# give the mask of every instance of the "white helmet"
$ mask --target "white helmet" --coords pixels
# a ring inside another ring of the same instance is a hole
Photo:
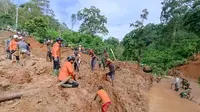
[[[21,36],[19,37],[17,38],[21,40],[24,38]]]
[[[17,35],[13,35],[13,38],[16,39],[19,37]]]

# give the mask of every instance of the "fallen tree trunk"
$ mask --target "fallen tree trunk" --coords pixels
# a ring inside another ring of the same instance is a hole
[[[19,93],[15,93],[3,95],[0,96],[0,102],[2,102],[15,99],[20,98],[24,95],[23,94],[22,92],[17,92]]]
[[[33,89],[19,92],[12,93],[10,94],[0,95],[0,103],[6,101],[15,99],[20,98],[23,96],[28,96],[26,95],[32,94],[39,91],[40,90],[42,89],[40,89],[36,88],[38,89]]]

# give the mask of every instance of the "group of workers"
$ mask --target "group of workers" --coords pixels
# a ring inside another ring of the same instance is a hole
[[[183,91],[179,94],[181,98],[182,98],[190,99],[191,101],[191,94],[192,88],[190,88],[190,84],[188,80],[184,78],[182,78],[178,75],[179,76],[175,76],[175,80],[171,85],[171,89],[174,84],[175,89],[174,89],[177,93],[182,87]]]
[[[70,56],[68,56],[64,63],[60,67],[61,49],[61,45],[63,41],[63,39],[61,38],[57,38],[55,43],[54,44],[52,40],[48,40],[45,44],[47,45],[47,60],[50,61],[52,60],[53,62],[53,72],[54,76],[57,76],[59,82],[63,82],[61,85],[61,87],[66,88],[75,88],[79,86],[79,83],[77,82],[75,72],[80,72],[81,58],[80,52],[86,54],[86,52],[80,44],[79,47],[75,49],[74,50],[74,54]],[[109,68],[109,72],[105,74],[107,77],[109,76],[111,80],[112,84],[113,87],[114,85],[115,68],[113,63],[109,57],[109,56],[105,49],[102,57],[104,57],[101,60],[103,65],[104,71],[107,66]],[[99,85],[99,90],[98,90],[94,99],[95,101],[98,95],[99,96],[103,102],[102,108],[102,112],[106,112],[107,111],[109,106],[111,103],[111,101],[108,95],[101,85],[100,87]],[[88,53],[90,57],[91,55],[91,61],[90,63],[91,67],[91,71],[94,72],[96,68],[96,63],[99,59],[99,57],[95,55],[94,51],[91,49],[89,49],[87,55]]]
[[[30,56],[31,47],[29,43],[26,40],[25,42],[25,38],[20,35],[20,33],[15,34],[17,35],[13,35],[9,37],[10,38],[5,40],[5,45],[6,59],[14,60],[12,61],[15,62],[15,61],[22,66],[26,65],[25,64],[25,58],[28,56]]]

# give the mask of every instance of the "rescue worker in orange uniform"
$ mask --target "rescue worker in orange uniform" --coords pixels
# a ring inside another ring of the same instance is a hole
[[[61,51],[60,53],[61,47],[61,46],[63,39],[61,38],[57,38],[56,41],[56,43],[54,43],[52,50],[53,66],[53,71],[54,69],[53,73],[56,77],[57,76],[59,71],[60,65]]]
[[[107,112],[108,109],[111,103],[111,100],[105,90],[104,91],[102,86],[99,86],[99,90],[98,90],[96,95],[94,99],[95,100],[96,100],[98,96],[102,99],[99,101],[103,101],[102,107],[101,108],[102,112]]]
[[[10,59],[13,60],[14,54],[17,50],[18,40],[18,36],[16,35],[14,35],[12,40],[11,40],[9,48],[10,48]],[[19,58],[17,55],[16,58],[17,62],[19,62]]]
[[[75,77],[73,66],[72,66],[75,60],[76,59],[72,56],[69,56],[67,59],[67,60],[63,65],[60,70],[58,78],[59,81],[63,81],[64,80],[70,76],[71,76],[71,78],[63,84],[61,86],[65,88],[72,88],[77,87],[80,85],[74,80],[76,80]]]

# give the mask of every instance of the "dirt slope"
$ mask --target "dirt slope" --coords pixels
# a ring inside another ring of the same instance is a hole
[[[134,65],[129,64],[127,69],[126,63],[116,62],[120,68],[120,69],[116,71],[115,83],[115,87],[112,87],[110,82],[105,81],[104,77],[106,72],[100,71],[97,69],[96,73],[91,73],[89,65],[89,61],[90,57],[86,55],[82,54],[83,58],[83,62],[80,69],[81,72],[77,74],[77,79],[80,84],[79,88],[69,89],[60,89],[56,87],[57,79],[51,75],[52,67],[52,63],[46,62],[45,58],[45,47],[41,47],[42,45],[30,37],[29,41],[33,47],[33,54],[31,58],[27,59],[25,67],[15,65],[9,60],[5,60],[4,56],[1,51],[0,62],[0,86],[1,94],[11,93],[18,91],[27,91],[32,90],[20,99],[18,99],[0,103],[0,112],[65,112],[96,112],[100,109],[100,105],[97,101],[93,101],[96,92],[99,85],[103,85],[111,98],[112,102],[109,112],[148,112],[149,109],[147,93],[151,85],[151,78],[149,74],[145,74],[140,70],[136,70]],[[73,53],[69,48],[63,49],[62,62],[69,55]]]
[[[170,89],[170,83],[171,83],[170,79],[164,79],[158,84],[154,84],[150,91],[150,103],[149,101],[150,108],[150,112],[200,112],[200,106],[199,106],[195,103],[185,99],[181,99],[178,94],[174,91]],[[198,88],[194,88],[197,89],[199,91],[200,89]]]
[[[185,77],[193,79],[198,79],[200,76],[200,54],[197,55],[193,57],[191,57],[187,60],[189,60],[188,63],[185,64],[174,68],[173,70],[172,68],[172,71],[176,69],[182,73]]]

